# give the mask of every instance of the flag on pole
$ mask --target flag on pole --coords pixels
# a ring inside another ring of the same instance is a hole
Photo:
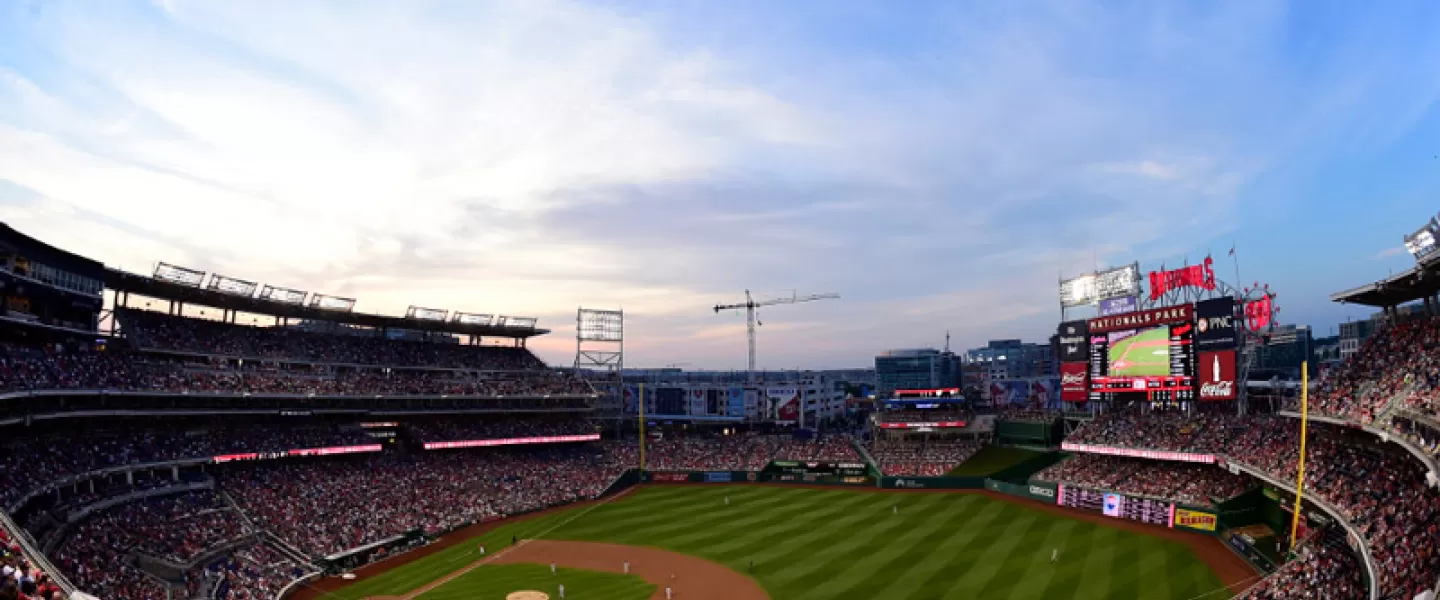
[[[1235,247],[1233,244],[1232,246],[1229,250],[1228,255],[1232,257],[1236,256],[1235,255]]]

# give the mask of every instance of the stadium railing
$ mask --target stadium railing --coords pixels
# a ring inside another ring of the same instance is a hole
[[[47,574],[56,585],[64,592],[66,597],[72,600],[95,600],[94,596],[79,592],[61,570],[55,567],[44,554],[37,549],[28,532],[16,524],[5,511],[0,511],[0,527],[4,528],[7,534],[20,545],[22,553],[29,562],[38,567]]]

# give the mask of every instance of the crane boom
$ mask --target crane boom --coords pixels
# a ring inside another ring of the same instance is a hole
[[[747,314],[748,355],[748,381],[753,384],[755,380],[756,346],[756,336],[755,329],[757,325],[756,309],[761,307],[788,304],[794,304],[840,298],[839,294],[829,293],[800,296],[792,292],[792,296],[772,299],[756,302],[752,296],[751,291],[747,289],[745,293],[745,302],[730,304],[717,304],[712,309],[717,313],[723,310],[745,309]]]

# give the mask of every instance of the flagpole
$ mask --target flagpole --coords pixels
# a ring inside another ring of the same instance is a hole
[[[1238,265],[1238,256],[1235,251],[1235,246],[1232,241],[1232,246],[1229,253],[1233,263],[1235,272],[1235,285],[1242,285]]]
[[[1302,501],[1304,488],[1306,459],[1306,447],[1308,428],[1308,361],[1302,363],[1301,414],[1301,428],[1296,488],[1296,496],[1289,538],[1292,557],[1297,543],[1296,537],[1295,539],[1302,510]]]

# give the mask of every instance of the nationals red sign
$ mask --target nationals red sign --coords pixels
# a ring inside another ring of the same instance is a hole
[[[1066,402],[1083,402],[1088,400],[1088,363],[1080,362],[1078,363],[1064,363],[1060,364],[1061,378],[1061,401]]]
[[[1182,304],[1174,306],[1101,317],[1090,319],[1088,323],[1089,333],[1093,334],[1124,330],[1141,329],[1172,323],[1180,323],[1193,321],[1193,304]]]
[[[1213,291],[1216,287],[1216,279],[1212,268],[1213,260],[1208,255],[1201,264],[1168,271],[1149,272],[1151,301],[1161,298],[1167,292],[1186,287],[1194,287]]]
[[[1200,352],[1197,364],[1197,372],[1199,383],[1198,398],[1202,401],[1231,400],[1236,398],[1236,350],[1225,350],[1212,352]]]

